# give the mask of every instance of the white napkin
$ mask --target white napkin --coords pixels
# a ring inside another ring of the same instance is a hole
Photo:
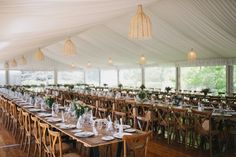
[[[119,133],[120,137],[123,133],[123,125],[122,118],[120,118]]]
[[[78,129],[82,128],[81,123],[80,125],[81,117],[82,116],[80,116],[77,122],[76,128]]]
[[[61,111],[61,116],[63,124],[65,122],[64,117],[64,113],[65,112]]]

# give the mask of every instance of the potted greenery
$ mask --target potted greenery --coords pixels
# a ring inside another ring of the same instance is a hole
[[[88,111],[89,110],[88,106],[78,103],[73,102],[74,106],[74,108],[77,118],[78,118],[86,112],[84,111]]]
[[[49,96],[48,95],[45,99],[45,101],[46,105],[50,108],[52,108],[52,106],[55,101],[55,99],[53,97]]]
[[[138,94],[138,98],[142,101],[144,101],[146,99],[147,95],[146,91],[144,91],[145,87],[143,84],[140,86],[140,90],[141,89]]]
[[[165,87],[165,89],[168,95],[169,91],[173,88],[170,87]]]
[[[206,98],[207,94],[211,91],[210,90],[209,88],[204,88],[206,89],[202,89],[201,92],[202,93],[203,93]]]

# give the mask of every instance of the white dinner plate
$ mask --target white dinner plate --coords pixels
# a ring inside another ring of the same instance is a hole
[[[113,135],[115,138],[122,139],[123,136],[126,135],[133,135],[130,133],[126,133],[118,134],[120,133],[116,133]]]
[[[130,129],[125,129],[124,131],[129,133],[133,133],[137,131],[137,130],[133,128],[128,128]]]
[[[64,129],[72,129],[76,128],[76,125],[70,124],[63,124],[59,126],[59,128]]]
[[[82,130],[80,129],[74,129],[76,130],[71,130],[71,132],[75,133],[82,132]]]
[[[31,112],[40,112],[41,110],[42,109],[33,108],[29,108],[31,109],[27,109]]]
[[[112,136],[103,136],[101,139],[105,141],[109,141],[114,140],[114,137]]]
[[[93,132],[89,132],[86,131],[82,132],[78,132],[74,134],[75,136],[83,138],[90,137],[94,135],[94,133]]]
[[[49,117],[48,119],[47,117],[47,121],[50,122],[59,122],[63,120],[60,118]]]
[[[132,127],[129,125],[122,125],[123,127],[123,129],[128,129]],[[119,124],[115,127],[118,128],[119,128]]]
[[[50,113],[38,113],[38,116],[43,117],[51,117],[53,115]]]
[[[34,108],[34,106],[30,105],[26,105],[28,106],[22,106],[25,108]]]

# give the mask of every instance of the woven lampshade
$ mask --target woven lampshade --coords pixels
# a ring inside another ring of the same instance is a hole
[[[25,57],[23,55],[20,59],[20,60],[19,64],[24,65],[28,64],[27,63],[27,61]]]
[[[139,63],[141,65],[147,64],[146,63],[146,59],[143,54],[140,58]]]
[[[11,62],[10,66],[13,67],[17,67],[17,63],[15,59],[14,58]]]
[[[9,64],[7,60],[4,64],[4,68],[7,69],[9,68]]]
[[[75,55],[76,53],[76,48],[75,44],[70,40],[72,39],[68,39],[65,41],[64,48],[64,54],[68,56]]]
[[[35,54],[35,59],[38,61],[43,61],[45,57],[44,58],[44,54],[40,48],[39,48],[37,52]]]
[[[136,15],[132,17],[130,24],[129,30],[129,34],[128,35],[130,39],[139,39],[137,40],[146,39],[150,39],[152,35],[152,26],[151,22],[150,17],[146,15],[143,11],[142,6],[140,3],[138,6]]]
[[[108,60],[108,64],[111,65],[113,65],[113,61],[110,57]]]
[[[189,61],[193,61],[197,59],[197,55],[196,52],[193,51],[193,47],[190,52],[189,52],[187,56]]]
[[[87,64],[88,69],[89,68],[91,67],[91,63],[89,61]]]

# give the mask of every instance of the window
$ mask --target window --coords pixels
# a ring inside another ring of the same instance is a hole
[[[176,72],[175,67],[149,67],[145,68],[145,86],[148,88],[159,88],[163,90],[166,87],[170,87],[175,88],[176,74]]]
[[[86,71],[86,83],[88,84],[92,84],[96,86],[99,86],[99,70],[90,70]]]
[[[125,87],[140,87],[141,83],[141,69],[124,69],[120,70],[120,76],[119,74],[120,79],[120,83]]]
[[[6,83],[5,74],[5,70],[0,70],[0,85],[5,85]]]
[[[54,76],[52,71],[22,71],[10,70],[9,73],[9,83],[13,85],[38,85],[43,84],[47,85],[50,84],[54,84]]]
[[[118,82],[117,84],[117,71],[115,70],[102,70],[101,73],[101,84],[104,85],[102,84],[106,84],[110,87],[114,87],[117,86]]]
[[[181,89],[185,90],[195,90],[200,91],[205,88],[210,88],[211,92],[215,93],[220,92],[225,92],[226,90],[226,71],[225,66],[208,66],[204,67],[187,67],[181,68]]]
[[[84,81],[84,72],[82,71],[58,71],[58,84],[72,84],[83,83]]]
[[[233,76],[234,90],[234,94],[236,91],[236,66],[235,64],[233,68],[234,68],[233,75],[235,76]]]

